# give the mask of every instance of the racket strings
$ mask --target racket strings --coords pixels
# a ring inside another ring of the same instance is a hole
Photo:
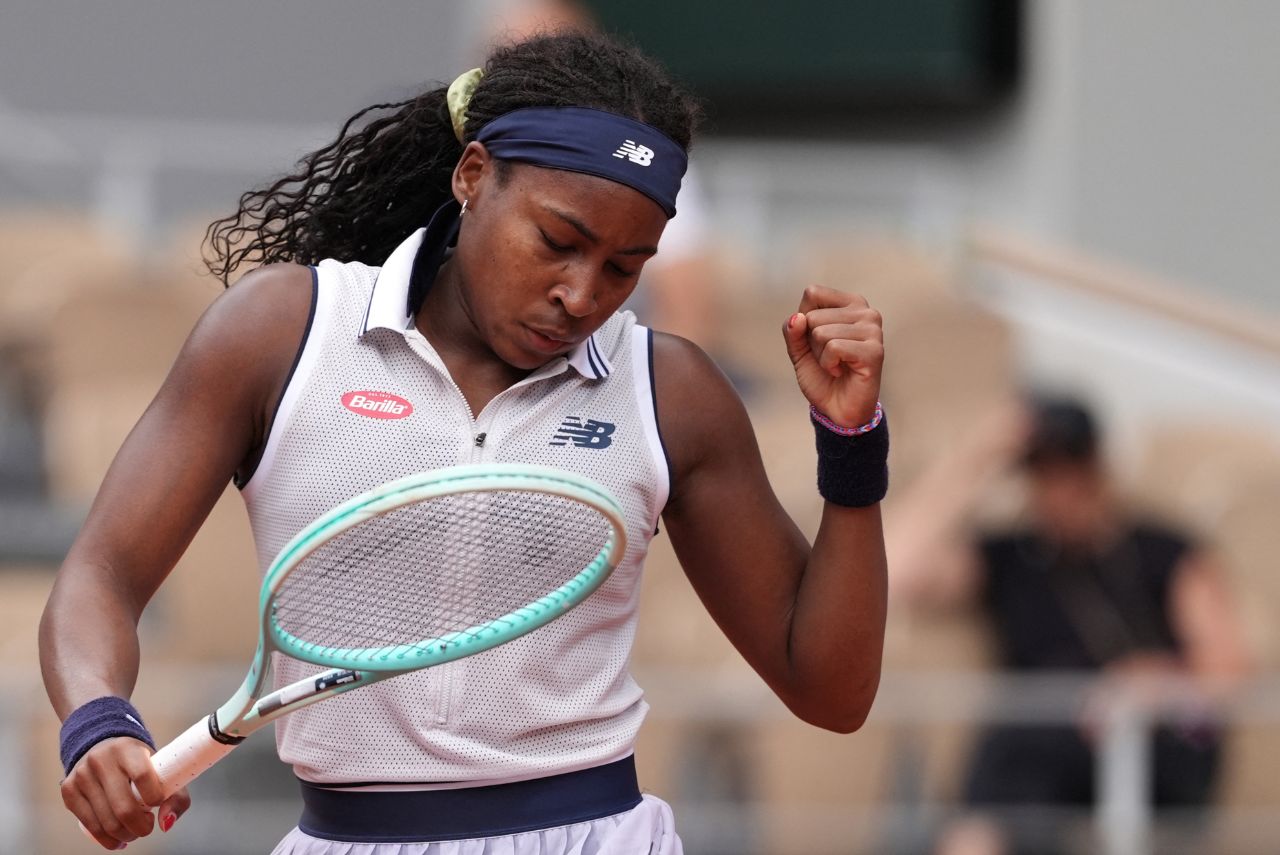
[[[410,648],[441,638],[463,637],[560,589],[598,556],[612,531],[609,521],[595,509],[562,496],[521,490],[446,495],[399,508],[350,528],[312,552],[286,578],[274,597],[273,620],[279,629],[303,643],[326,648],[353,650]]]

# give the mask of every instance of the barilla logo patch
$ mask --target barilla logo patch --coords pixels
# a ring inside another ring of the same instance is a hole
[[[348,392],[341,399],[342,405],[352,412],[362,416],[380,419],[399,419],[407,417],[413,413],[413,405],[407,400],[401,397],[387,392],[363,390]]]

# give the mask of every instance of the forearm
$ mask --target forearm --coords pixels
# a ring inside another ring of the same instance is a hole
[[[1191,674],[1205,683],[1228,688],[1245,679],[1253,668],[1252,656],[1243,631],[1244,624],[1239,607],[1227,581],[1228,573],[1220,558],[1208,552],[1196,550],[1185,556],[1177,566],[1170,592],[1169,608],[1173,627],[1183,652],[1183,658]]]
[[[81,564],[70,556],[60,571],[40,624],[40,658],[46,688],[57,715],[63,722],[58,753],[67,773],[58,787],[64,803],[80,822],[82,829],[107,850],[123,849],[125,843],[152,833],[158,816],[160,829],[167,831],[191,803],[184,789],[166,798],[149,756],[155,745],[139,712],[125,700],[131,695],[138,671],[137,620],[146,598],[136,596],[136,588],[122,587],[108,565]]]
[[[996,404],[956,437],[952,447],[936,456],[932,463],[910,482],[898,486],[886,518],[886,541],[892,577],[893,596],[914,605],[953,605],[970,593],[969,586],[975,581],[966,562],[974,514],[1002,475],[1010,470],[1023,451],[1029,426],[1027,412],[1019,402]]]
[[[853,488],[826,506],[815,543],[812,547],[778,500],[768,482],[747,414],[729,384],[699,350],[676,339],[655,336],[654,370],[662,432],[671,455],[672,492],[663,516],[673,547],[693,587],[729,640],[784,703],[801,718],[820,727],[846,732],[858,728],[868,713],[879,682],[886,611],[886,562],[877,486],[885,449],[872,438],[869,454],[842,462],[855,464],[848,479],[839,471],[829,480]],[[853,319],[867,326],[868,356],[876,358],[878,327],[865,311]],[[801,362],[798,320],[788,325],[793,361]],[[875,409],[874,389],[865,394]]]
[[[886,524],[886,536],[904,551],[923,548],[964,529],[980,497],[989,486],[990,474],[969,458],[940,459],[932,468],[921,473],[894,497],[892,513]]]
[[[60,572],[42,617],[39,633],[40,663],[47,694],[60,720],[87,701],[106,695],[129,697],[136,682],[139,664],[139,649],[136,629],[140,608],[121,597],[110,583],[109,570],[82,565],[76,566],[70,560]]]
[[[940,459],[896,494],[886,519],[885,537],[895,595],[913,603],[930,600],[937,589],[949,590],[952,580],[945,578],[955,561],[957,551],[965,549],[971,536],[969,529],[973,512],[992,485],[997,470],[972,455],[955,455]]]
[[[870,709],[879,684],[886,618],[887,581],[885,552],[879,506],[851,508],[826,503],[821,525],[796,590],[787,641],[788,705],[805,719],[833,730],[850,731],[860,726]]]

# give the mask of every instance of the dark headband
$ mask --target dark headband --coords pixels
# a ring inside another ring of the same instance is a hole
[[[651,198],[671,217],[676,213],[675,202],[687,164],[687,155],[676,142],[649,125],[605,111],[579,107],[534,107],[516,110],[498,117],[482,127],[475,138],[496,158],[593,175],[627,185]]]

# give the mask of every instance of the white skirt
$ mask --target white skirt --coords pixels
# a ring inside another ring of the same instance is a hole
[[[589,821],[510,835],[465,840],[422,843],[355,843],[331,841],[313,837],[295,828],[274,849],[272,855],[683,855],[682,844],[674,829],[674,818],[669,805],[655,796],[644,795],[640,804],[628,812]]]

